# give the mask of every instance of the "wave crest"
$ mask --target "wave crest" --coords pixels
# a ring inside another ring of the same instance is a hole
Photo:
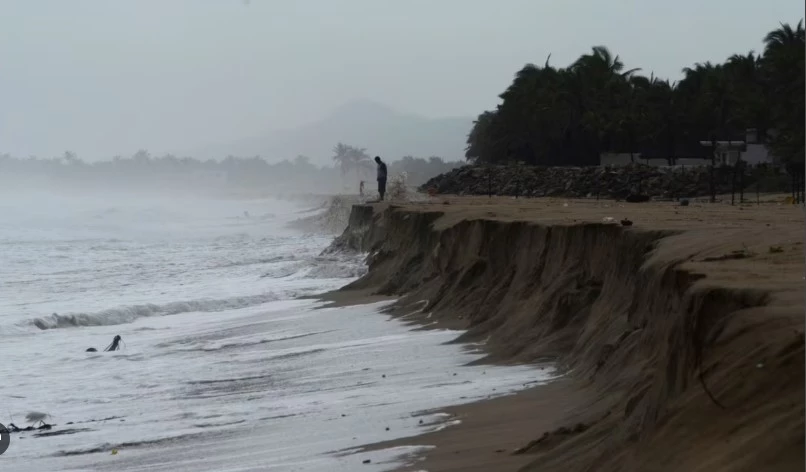
[[[278,296],[272,292],[263,294],[222,299],[205,299],[173,302],[161,305],[155,304],[148,304],[125,306],[92,313],[76,313],[62,314],[54,313],[50,316],[38,318],[29,321],[30,324],[42,330],[86,326],[97,326],[114,325],[130,323],[143,317],[171,315],[190,312],[213,312],[250,307],[278,300]]]

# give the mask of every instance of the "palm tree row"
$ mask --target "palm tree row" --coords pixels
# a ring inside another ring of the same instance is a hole
[[[678,157],[711,157],[713,152],[699,142],[743,138],[747,129],[756,128],[760,140],[767,143],[773,154],[790,168],[803,172],[804,154],[804,28],[801,20],[795,28],[785,24],[765,36],[763,54],[736,54],[722,64],[700,63],[684,69],[684,78],[677,83],[639,74],[640,69],[627,69],[622,61],[603,46],[597,46],[566,68],[554,68],[547,60],[543,66],[528,64],[517,73],[512,83],[499,97],[503,100],[496,110],[481,113],[467,138],[466,159],[478,163],[501,163],[518,161],[533,165],[597,165],[602,152],[640,153],[645,157],[666,158],[671,165]]]

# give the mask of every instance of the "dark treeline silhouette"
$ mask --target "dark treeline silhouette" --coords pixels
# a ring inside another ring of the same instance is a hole
[[[26,182],[30,185],[45,185],[56,188],[109,187],[119,189],[146,189],[156,191],[201,191],[241,189],[259,191],[263,193],[323,193],[344,192],[357,193],[359,180],[374,180],[374,164],[364,149],[339,143],[334,149],[334,166],[315,166],[306,156],[299,156],[292,160],[270,163],[258,156],[246,158],[230,156],[222,160],[199,160],[188,157],[180,158],[172,155],[152,156],[144,149],[127,158],[117,157],[110,160],[86,162],[70,151],[60,157],[44,159],[33,157],[23,159],[0,153],[0,180],[6,183]],[[426,159],[407,156],[396,161],[384,156],[389,164],[390,177],[403,172],[408,174],[407,182],[412,186],[420,185],[432,177],[460,166],[461,162],[445,162],[436,156]]]
[[[399,174],[405,173],[407,183],[414,186],[422,185],[431,178],[463,165],[461,162],[445,162],[441,158],[433,156],[426,159],[409,156],[404,156],[403,158],[389,162],[388,158],[382,157],[387,161],[389,176],[393,177]],[[376,166],[366,149],[339,143],[333,149],[333,159],[343,175],[355,173],[358,180],[374,179]]]
[[[765,36],[763,54],[750,53],[733,55],[722,64],[698,63],[684,69],[685,78],[675,83],[639,74],[640,69],[627,69],[621,59],[602,46],[597,46],[565,68],[554,68],[547,59],[543,66],[528,64],[516,74],[513,82],[500,96],[502,102],[495,110],[481,113],[467,138],[466,159],[477,164],[520,162],[532,165],[579,166],[599,164],[601,152],[614,152],[663,158],[671,165],[679,157],[698,157],[711,159],[718,140],[743,140],[747,129],[756,129],[760,143],[765,143],[775,158],[794,175],[804,173],[804,30],[802,21],[795,27],[785,24]],[[710,141],[713,146],[702,146],[699,141]]]

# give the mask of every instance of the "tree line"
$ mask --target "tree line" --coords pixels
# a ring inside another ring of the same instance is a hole
[[[374,165],[365,149],[340,143],[333,148],[332,165],[316,166],[309,157],[299,156],[271,164],[260,156],[202,160],[171,155],[155,156],[143,149],[129,157],[117,156],[109,160],[86,162],[70,151],[56,158],[17,158],[7,154],[0,154],[0,180],[13,181],[25,176],[43,178],[47,183],[73,185],[101,183],[158,189],[169,186],[186,186],[192,188],[200,185],[233,188],[246,188],[280,192],[311,191],[315,190],[321,193],[347,191],[358,192],[358,180],[374,180]],[[462,162],[447,162],[438,157],[420,158],[406,156],[395,160],[384,158],[388,162],[390,176],[405,172],[411,185],[420,185],[432,177],[460,166]]]
[[[385,157],[380,156],[387,164],[389,177],[399,174],[406,174],[407,183],[416,186],[422,185],[431,178],[450,171],[464,164],[460,162],[444,162],[440,157],[432,156],[426,159],[408,155],[390,162]],[[355,173],[356,181],[367,180],[375,180],[375,169],[376,165],[368,153],[367,149],[349,145],[339,142],[333,149],[333,161],[344,177]]]
[[[804,173],[804,29],[802,20],[795,27],[785,24],[765,35],[763,54],[750,53],[733,55],[723,63],[698,63],[683,69],[684,79],[676,82],[639,74],[640,69],[627,69],[623,61],[604,46],[597,46],[566,67],[556,68],[550,64],[550,56],[542,66],[528,64],[518,71],[511,85],[500,96],[501,102],[496,109],[479,115],[467,138],[466,158],[471,162],[481,164],[520,162],[531,165],[575,166],[598,165],[602,152],[630,153],[634,157],[665,158],[671,166],[680,157],[699,157],[713,160],[717,140],[744,140],[746,130],[755,128],[760,142],[765,143],[775,158],[793,173]],[[711,147],[700,145],[700,141],[711,141]]]

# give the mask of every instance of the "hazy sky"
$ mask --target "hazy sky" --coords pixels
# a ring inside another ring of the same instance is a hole
[[[554,65],[566,65],[594,45],[606,45],[629,65],[663,77],[677,78],[682,67],[705,60],[719,61],[736,52],[760,51],[762,37],[782,21],[794,24],[803,16],[803,0],[379,0],[0,0],[0,152],[51,157],[69,149],[88,159],[106,158],[146,148],[157,154],[256,135],[274,127],[290,127],[321,118],[333,108],[355,98],[367,98],[425,116],[474,116],[498,103],[497,95],[509,84],[514,73],[527,62],[543,63],[550,52]]]

